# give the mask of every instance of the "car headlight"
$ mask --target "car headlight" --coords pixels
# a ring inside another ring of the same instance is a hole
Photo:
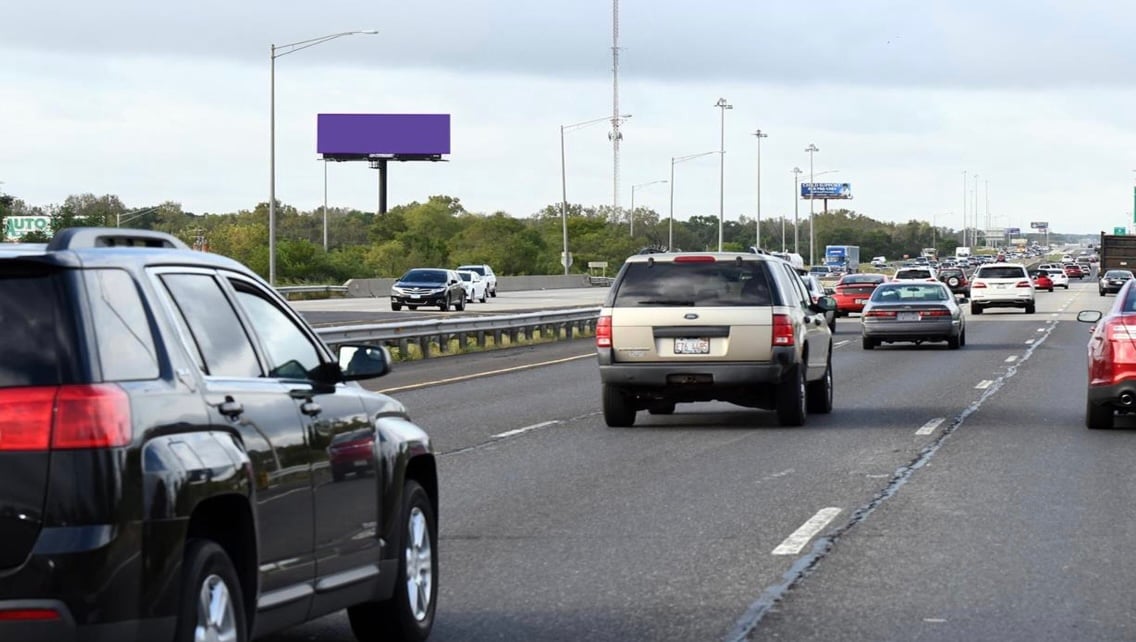
[[[392,286],[392,292],[398,294],[405,294],[405,290],[403,288],[396,285],[397,286]]]

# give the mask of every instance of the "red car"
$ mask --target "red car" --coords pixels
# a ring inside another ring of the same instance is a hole
[[[1133,286],[1136,280],[1129,280],[1121,289],[1109,311],[1102,316],[1101,312],[1094,310],[1081,311],[1077,317],[1078,321],[1095,324],[1088,346],[1088,385],[1086,405],[1086,426],[1091,429],[1112,428],[1116,411],[1124,413],[1136,412],[1136,290]]]
[[[1072,278],[1082,279],[1084,275],[1083,269],[1079,265],[1072,263],[1064,264],[1064,269],[1067,277]]]
[[[888,279],[882,274],[851,274],[841,277],[834,287],[834,297],[836,301],[836,316],[846,316],[851,313],[857,313],[862,312],[864,305],[868,300],[877,286]]]
[[[1030,273],[1034,286],[1036,290],[1045,290],[1052,293],[1054,289],[1054,283],[1046,271],[1042,270],[1035,270]]]

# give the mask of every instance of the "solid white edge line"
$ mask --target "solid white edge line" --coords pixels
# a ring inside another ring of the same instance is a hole
[[[553,365],[586,358],[595,358],[595,353],[576,356],[501,369],[470,374],[396,387],[379,390],[380,393],[387,394],[394,392],[410,390],[437,385],[462,381],[488,376],[524,370],[549,365]]]
[[[1025,341],[1025,344],[1030,344],[1034,343],[1034,341],[1033,339],[1029,339]]]
[[[820,510],[774,549],[771,554],[776,555],[797,555],[809,541],[840,513],[842,509],[835,507],[828,507]]]
[[[974,387],[977,389],[987,389],[993,384],[993,380],[982,380]]]
[[[833,348],[838,348],[848,344],[851,343],[851,340],[844,340],[834,344]]]
[[[927,422],[914,433],[917,435],[923,436],[932,434],[937,427],[942,424],[945,418],[935,418]]]
[[[501,439],[521,434],[529,431],[561,423],[557,420],[551,420],[512,430],[492,435],[491,438],[496,439]]]

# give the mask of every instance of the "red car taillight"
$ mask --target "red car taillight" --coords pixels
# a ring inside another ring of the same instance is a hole
[[[944,310],[925,310],[920,312],[921,317],[947,317],[951,316],[951,312],[948,310],[942,309]]]
[[[772,339],[772,346],[791,346],[795,345],[795,335],[793,326],[789,315],[783,314],[773,314]]]
[[[1107,322],[1103,329],[1104,340],[1099,358],[1092,360],[1090,366],[1090,384],[1106,384],[1110,385],[1136,378],[1136,326],[1131,326],[1125,323],[1122,317]]]
[[[983,282],[975,282],[972,286],[972,288],[985,288],[988,286]]]
[[[94,385],[72,385],[0,389],[0,451],[29,451],[55,449],[107,448],[128,445],[132,432],[129,399],[125,392],[113,385],[98,384]]]
[[[1020,288],[1029,288],[1031,285],[1030,281],[1026,280],[1023,280],[1018,282],[1015,287]]]
[[[15,609],[0,610],[0,622],[21,622],[50,621],[59,620],[60,616],[59,612],[53,609],[45,608],[21,608]]]
[[[896,318],[896,312],[889,310],[872,310],[867,313],[866,317],[885,318]]]
[[[598,317],[595,334],[596,346],[601,347],[608,348],[612,347],[612,321],[611,316],[604,316]]]

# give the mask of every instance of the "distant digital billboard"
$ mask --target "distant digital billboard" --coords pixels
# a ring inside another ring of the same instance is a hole
[[[1032,221],[1029,226],[1033,229],[1043,229],[1048,227],[1048,223],[1043,221]]]
[[[408,156],[412,157],[445,155],[450,153],[450,114],[317,114],[317,153],[327,156],[360,156],[373,155]]]
[[[850,183],[800,183],[801,199],[852,199],[852,195]]]

